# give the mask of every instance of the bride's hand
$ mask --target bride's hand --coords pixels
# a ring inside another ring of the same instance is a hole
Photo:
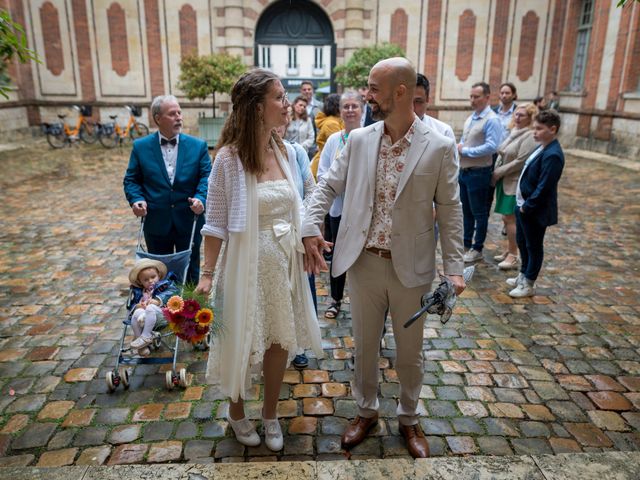
[[[209,275],[201,276],[195,290],[196,294],[197,293],[209,294],[212,287],[213,277]]]

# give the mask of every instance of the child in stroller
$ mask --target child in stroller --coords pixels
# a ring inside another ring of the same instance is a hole
[[[135,335],[129,347],[141,356],[146,356],[150,354],[149,346],[153,340],[153,330],[159,320],[163,320],[163,314],[161,308],[171,296],[178,294],[178,288],[176,284],[177,276],[172,272],[168,272],[165,264],[157,260],[149,259],[143,259],[137,261],[129,273],[129,280],[131,284],[131,296],[129,304],[129,310],[131,318],[131,327]]]

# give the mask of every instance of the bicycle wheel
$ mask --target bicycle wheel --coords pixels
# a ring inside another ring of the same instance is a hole
[[[144,124],[139,122],[135,122],[132,126],[129,133],[132,141],[136,139],[144,137],[149,134],[149,127]]]
[[[99,141],[102,146],[109,149],[114,148],[118,145],[119,141],[119,135],[113,130],[106,132],[100,132],[98,136]]]
[[[87,122],[82,124],[79,132],[79,136],[80,140],[87,144],[91,144],[95,143],[98,138],[98,129],[95,123],[91,123]]]
[[[47,141],[51,147],[56,149],[63,148],[66,143],[67,137],[63,129],[47,133]]]

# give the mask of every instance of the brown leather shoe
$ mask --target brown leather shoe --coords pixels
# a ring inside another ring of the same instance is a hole
[[[365,438],[370,430],[376,426],[378,421],[378,415],[373,416],[375,417],[367,418],[358,416],[349,424],[342,436],[341,442],[342,448],[347,449],[353,448],[362,442]]]
[[[406,442],[409,452],[413,458],[427,458],[430,454],[428,443],[422,430],[418,424],[409,426],[400,424],[399,427],[400,431]]]

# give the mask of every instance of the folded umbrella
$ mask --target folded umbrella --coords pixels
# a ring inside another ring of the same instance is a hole
[[[457,297],[453,283],[447,277],[440,275],[441,281],[437,288],[432,292],[427,293],[421,297],[421,302],[422,308],[417,312],[404,324],[404,328],[408,327],[412,324],[425,313],[431,314],[435,314],[440,316],[441,323],[445,324],[449,319],[457,301]],[[468,284],[474,273],[475,269],[474,265],[464,268],[463,277],[466,285]]]

